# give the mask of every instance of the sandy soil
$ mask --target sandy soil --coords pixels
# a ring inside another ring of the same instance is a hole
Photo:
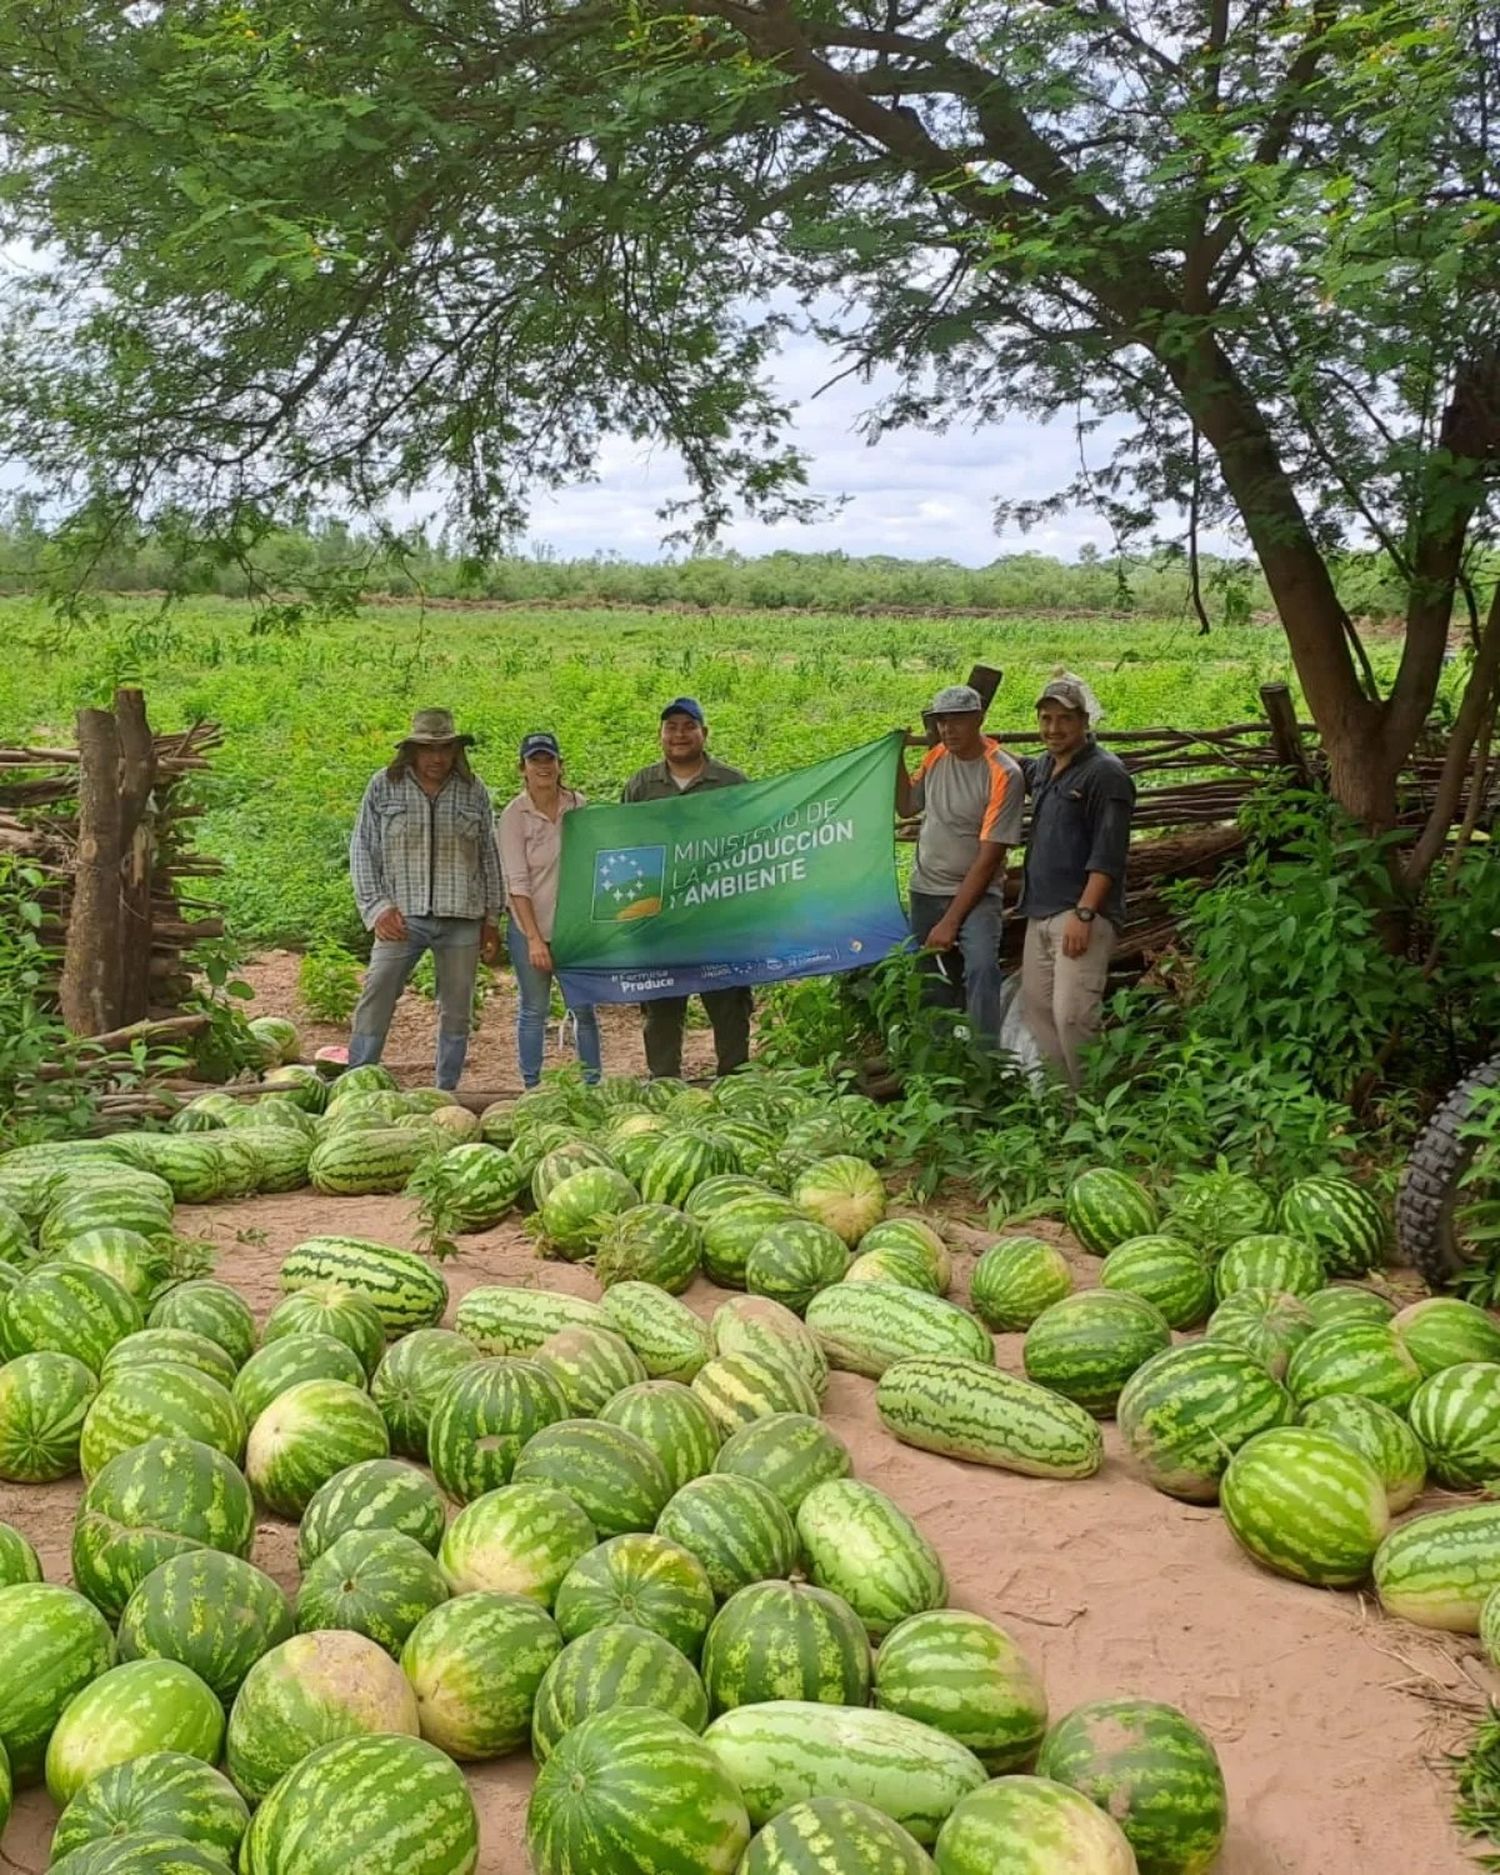
[[[1449,1875],[1472,1866],[1452,1828],[1440,1754],[1463,1736],[1464,1722],[1432,1700],[1446,1689],[1470,1705],[1496,1684],[1471,1641],[1434,1637],[1389,1621],[1357,1595],[1314,1591],[1260,1572],[1236,1548],[1215,1511],[1175,1504],[1126,1472],[1112,1426],[1107,1429],[1109,1460],[1095,1479],[1070,1484],[1023,1479],[910,1451],[895,1444],[876,1421],[871,1381],[834,1375],[826,1416],[853,1451],[858,1475],[899,1500],[939,1548],[950,1574],[953,1603],[997,1619],[1019,1638],[1042,1669],[1055,1715],[1086,1699],[1129,1693],[1172,1701],[1194,1715],[1215,1739],[1228,1779],[1234,1820],[1220,1875]],[[263,1314],[275,1299],[277,1263],[304,1236],[333,1231],[411,1244],[413,1217],[405,1199],[326,1199],[305,1193],[180,1214],[184,1230],[212,1238],[220,1252],[219,1270]],[[524,1233],[512,1225],[463,1241],[462,1255],[446,1267],[454,1301],[476,1283],[510,1280],[597,1294],[588,1271],[538,1261]],[[483,1875],[524,1875],[523,1811],[531,1779],[530,1759],[521,1756],[472,1773],[484,1826]],[[49,1579],[65,1580],[76,1485],[0,1489],[0,1515],[25,1530],[41,1552]],[[0,1866],[34,1875],[43,1870],[54,1811],[43,1792],[20,1798]],[[253,1559],[290,1588],[295,1582],[293,1527],[268,1519],[258,1530]],[[999,1337],[1000,1364],[1020,1371],[1020,1337]],[[700,1281],[686,1299],[707,1315],[721,1293]],[[1075,1251],[1083,1282],[1098,1265]]]

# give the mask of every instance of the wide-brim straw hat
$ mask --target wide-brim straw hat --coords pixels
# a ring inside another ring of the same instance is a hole
[[[446,709],[420,709],[413,714],[410,730],[397,746],[444,746],[456,743],[465,747],[474,745],[475,737],[470,734],[461,734],[457,731],[452,712]]]

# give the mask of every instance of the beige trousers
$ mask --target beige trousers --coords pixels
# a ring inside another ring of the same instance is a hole
[[[1089,925],[1090,943],[1086,953],[1073,959],[1063,954],[1063,930],[1072,914],[1065,911],[1043,920],[1031,920],[1027,923],[1022,966],[1022,1008],[1025,1022],[1044,1058],[1058,1065],[1075,1088],[1081,1079],[1081,1051],[1098,1032],[1109,963],[1117,939],[1114,924],[1100,915]]]

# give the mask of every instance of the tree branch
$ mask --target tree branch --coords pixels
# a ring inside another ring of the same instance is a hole
[[[1422,883],[1446,845],[1453,816],[1461,799],[1466,769],[1481,726],[1493,703],[1500,676],[1500,580],[1496,584],[1484,629],[1449,738],[1433,804],[1420,835],[1403,868],[1404,881],[1413,889]]]

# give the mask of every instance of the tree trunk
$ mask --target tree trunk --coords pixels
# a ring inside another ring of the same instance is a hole
[[[77,1035],[85,1036],[114,1029],[119,1023],[121,984],[121,891],[119,818],[120,740],[115,718],[109,711],[89,709],[78,712],[77,729],[80,760],[78,846],[64,962],[59,994],[64,1023]]]
[[[150,970],[152,935],[151,904],[155,847],[154,815],[150,806],[156,775],[156,754],[141,690],[130,688],[116,691],[115,706],[121,749],[120,818],[123,870],[122,874],[120,1022],[130,1023],[145,1018],[150,1002]]]

